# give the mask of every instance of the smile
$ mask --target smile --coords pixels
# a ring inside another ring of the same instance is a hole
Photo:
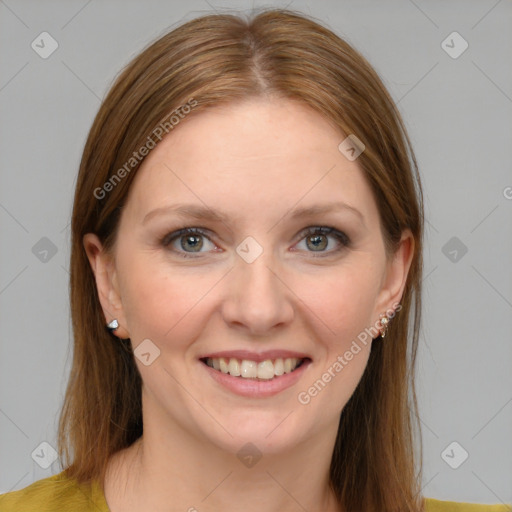
[[[259,362],[245,359],[229,358],[219,357],[221,358],[208,358],[200,359],[206,365],[224,374],[228,374],[234,377],[239,377],[244,379],[263,380],[271,380],[282,375],[291,373],[303,364],[306,359],[296,358],[283,358],[269,359]]]
[[[204,354],[198,358],[198,363],[215,383],[231,393],[248,398],[268,398],[280,393],[296,385],[301,380],[314,361],[307,353],[282,349],[270,349],[260,352],[253,350],[234,350],[214,352]]]

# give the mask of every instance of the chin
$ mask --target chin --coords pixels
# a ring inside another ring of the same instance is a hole
[[[232,415],[223,425],[228,432],[220,428],[216,430],[216,436],[212,438],[212,431],[204,432],[210,441],[225,451],[240,456],[241,452],[254,450],[263,454],[279,454],[293,449],[304,440],[305,429],[303,424],[299,425],[292,419],[295,415],[292,408],[287,413],[279,412],[267,412],[255,409]]]

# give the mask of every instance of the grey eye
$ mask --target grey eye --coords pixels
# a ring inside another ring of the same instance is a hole
[[[179,237],[181,248],[186,251],[190,248],[194,252],[199,252],[203,246],[202,235],[194,235],[189,234]]]
[[[310,249],[315,250],[320,249],[318,250],[323,250],[327,247],[328,243],[328,240],[326,235],[311,235],[307,237],[306,238],[306,244]]]

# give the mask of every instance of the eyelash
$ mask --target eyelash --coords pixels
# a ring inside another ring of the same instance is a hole
[[[325,252],[321,251],[317,254],[313,251],[308,251],[315,257],[325,257],[337,253],[350,246],[351,242],[348,236],[344,233],[330,226],[310,226],[301,231],[299,242],[308,236],[321,235],[332,236],[341,244],[338,248]],[[202,236],[211,241],[207,234],[207,232],[201,228],[187,227],[168,234],[161,240],[161,243],[164,247],[168,247],[171,243],[183,236],[189,234]],[[189,253],[181,251],[174,251],[181,255],[181,257],[188,258],[197,258],[201,256],[192,256],[193,253]],[[201,253],[195,253],[201,255]]]

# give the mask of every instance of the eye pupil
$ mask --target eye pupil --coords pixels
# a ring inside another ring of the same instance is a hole
[[[181,238],[181,245],[182,249],[186,250],[191,248],[194,252],[195,252],[199,251],[202,247],[203,246],[203,242],[200,236],[196,235],[186,235]],[[185,244],[190,244],[188,247],[184,245],[183,241],[186,240]]]
[[[308,245],[309,247],[309,242],[311,241],[313,245],[313,248],[318,249],[325,249],[327,245],[327,240],[325,235],[312,235],[307,238]]]

